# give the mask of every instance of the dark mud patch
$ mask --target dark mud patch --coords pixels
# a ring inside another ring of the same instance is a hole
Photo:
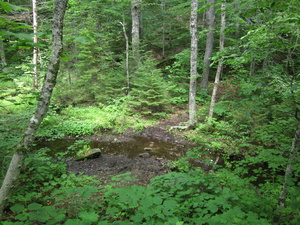
[[[135,158],[129,158],[123,155],[107,155],[105,154],[96,159],[92,159],[84,161],[69,161],[67,164],[68,171],[78,174],[82,174],[94,176],[100,181],[100,184],[108,184],[114,176],[130,172],[131,179],[130,184],[148,185],[150,179],[156,176],[165,174],[170,171],[166,165],[169,161],[162,159],[159,160],[153,157],[150,157],[147,153]]]

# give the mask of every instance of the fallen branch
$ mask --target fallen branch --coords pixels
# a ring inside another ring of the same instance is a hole
[[[214,163],[216,165],[218,162],[220,157],[218,155]]]
[[[171,126],[169,130],[170,131],[174,129],[176,129],[185,130],[189,128],[189,126],[187,125],[183,126]]]

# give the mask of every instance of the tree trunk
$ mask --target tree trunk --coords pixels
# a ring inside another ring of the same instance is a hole
[[[254,75],[255,69],[255,65],[256,63],[255,58],[252,58],[250,64],[250,71],[249,69],[250,73],[250,76]]]
[[[163,19],[162,30],[162,56],[164,60],[165,57],[165,19],[166,5],[165,1],[167,0],[161,0],[162,14]]]
[[[241,26],[239,21],[237,20],[235,23],[235,38],[237,41],[240,37],[240,32],[241,34],[240,27]],[[237,12],[237,18],[240,18],[240,5],[239,3],[235,3],[234,6],[234,10],[238,11]]]
[[[197,29],[197,22],[198,12],[197,14],[198,8],[198,0],[192,0],[191,7],[190,25],[191,45],[190,67],[190,80],[189,101],[189,124],[190,126],[194,126],[196,122],[196,89],[197,69],[198,44]]]
[[[223,66],[224,57],[222,55],[222,57],[219,62],[215,79],[214,87],[212,95],[208,118],[213,118],[214,106],[215,105],[217,92],[220,79],[220,77]],[[220,39],[220,45],[219,43],[220,48],[220,52],[222,52],[224,51],[224,47],[225,33],[224,34],[226,23],[226,15],[225,11],[226,7],[226,0],[223,0],[223,2],[221,8],[221,20]]]
[[[201,86],[201,90],[206,91],[208,86],[208,82],[210,69],[210,65],[211,61],[210,59],[212,55],[213,46],[214,42],[214,37],[215,21],[215,17],[214,6],[215,0],[208,0],[208,4],[210,4],[210,8],[208,10],[206,14],[207,16],[208,32],[206,42],[206,47],[203,65],[203,72]]]
[[[34,115],[30,120],[28,125],[24,133],[23,138],[18,145],[16,151],[13,156],[6,174],[2,185],[0,191],[0,219],[2,217],[5,201],[9,198],[10,190],[12,187],[14,182],[17,178],[26,155],[29,151],[33,143],[37,129],[45,116],[48,110],[53,89],[56,83],[56,78],[58,73],[62,51],[63,24],[63,20],[67,5],[68,0],[57,0],[55,5],[53,22],[52,35],[52,52],[50,61],[40,96],[40,100],[39,101]]]
[[[300,148],[300,122],[299,122],[292,144],[290,152],[289,160],[286,168],[283,186],[282,185],[282,190],[280,194],[277,209],[279,213],[278,224],[280,224],[280,215],[282,208],[286,207],[285,206],[289,186],[291,186],[291,180],[293,172],[293,169],[292,169],[298,156],[299,156]]]
[[[7,65],[6,60],[4,49],[4,45],[2,41],[0,39],[0,53],[1,65],[0,63],[1,67],[2,68],[3,68]]]
[[[132,48],[134,64],[133,67],[136,67],[138,64],[140,60],[140,35],[139,31],[140,27],[140,8],[141,0],[131,0],[131,6],[132,24]]]
[[[34,38],[33,36],[34,43],[33,54],[34,74],[34,78],[33,87],[36,89],[38,89],[38,71],[37,67],[38,61],[38,49],[37,45],[38,41],[37,36],[37,15],[36,0],[32,0],[32,4],[33,20],[33,26]]]
[[[123,12],[123,22],[120,22],[121,26],[122,25],[124,36],[126,43],[126,63],[125,61],[126,67],[126,71],[127,87],[127,94],[129,94],[130,83],[129,66],[129,42],[128,37],[126,33],[126,29],[125,27],[126,23],[125,22],[125,17]]]

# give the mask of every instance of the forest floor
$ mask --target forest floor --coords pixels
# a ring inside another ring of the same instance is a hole
[[[146,152],[141,154],[134,158],[130,158],[124,155],[111,155],[103,154],[98,158],[79,161],[68,161],[68,170],[77,174],[82,173],[86,175],[92,175],[96,177],[101,185],[110,183],[112,177],[122,174],[130,172],[130,179],[126,181],[126,185],[131,184],[147,185],[150,181],[150,179],[156,176],[165,174],[171,171],[168,165],[171,161],[165,159],[152,156]],[[126,134],[117,135],[118,141],[125,141],[129,139],[133,136],[142,136],[167,142],[184,144],[186,146],[192,146],[192,143],[182,137],[179,132],[169,132],[170,126],[178,126],[180,123],[188,121],[188,115],[183,111],[175,113],[169,118],[161,120],[156,126],[146,128],[142,131],[128,131]],[[105,137],[97,136],[90,136],[89,139],[93,139],[99,141]],[[109,138],[113,140],[116,136],[111,135]]]

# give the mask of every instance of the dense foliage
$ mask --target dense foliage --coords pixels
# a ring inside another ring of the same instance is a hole
[[[190,139],[200,146],[187,152],[186,156],[169,165],[173,172],[154,178],[148,186],[127,185],[133,177],[128,174],[117,176],[111,184],[101,186],[95,177],[73,175],[67,172],[65,161],[69,153],[87,148],[88,143],[80,142],[52,158],[48,153],[49,149],[41,149],[29,155],[6,208],[3,224],[177,224],[300,224],[300,175],[299,148],[292,164],[293,175],[287,182],[288,192],[285,207],[278,211],[278,203],[285,177],[286,166],[292,163],[289,157],[300,116],[300,72],[299,43],[300,31],[299,0],[277,1],[233,0],[226,3],[227,26],[225,30],[225,50],[219,53],[216,38],[211,67],[210,84],[208,94],[198,89],[197,98],[197,123],[194,129],[174,132]],[[54,139],[68,136],[79,137],[109,131],[123,133],[130,129],[141,130],[154,124],[178,110],[188,109],[190,38],[188,29],[190,9],[190,1],[171,0],[167,1],[143,0],[141,8],[140,47],[141,61],[135,66],[130,52],[129,71],[126,71],[126,41],[121,24],[125,25],[126,34],[131,38],[130,1],[104,0],[93,1],[83,0],[70,0],[65,22],[64,54],[62,66],[48,115],[43,121],[37,134],[37,138]],[[32,88],[33,78],[32,52],[33,48],[30,7],[30,0],[0,2],[0,72],[0,140],[1,184],[15,147],[22,137],[23,131],[37,103],[40,90]],[[39,76],[41,85],[49,58],[50,28],[52,1],[39,1],[38,9],[39,21]],[[224,67],[213,119],[207,120],[211,92],[216,66],[220,58],[224,56]],[[202,74],[202,65],[207,31],[204,12],[210,7],[205,1],[199,1],[199,60],[198,73]],[[215,1],[216,19],[215,37],[219,37],[220,1]],[[221,157],[219,165],[203,160],[208,152]]]

